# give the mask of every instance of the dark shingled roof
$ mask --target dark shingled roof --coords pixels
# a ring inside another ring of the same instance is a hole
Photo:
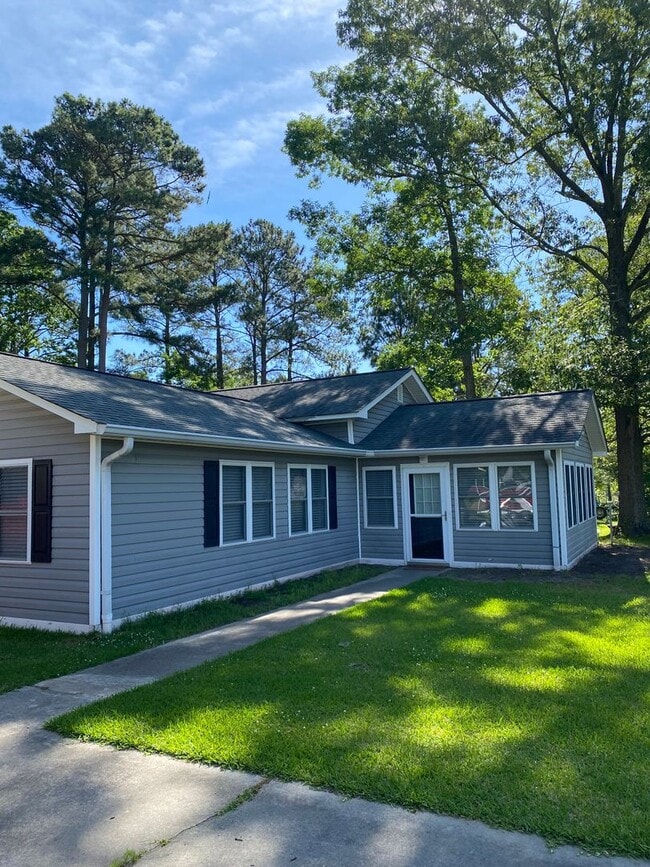
[[[346,448],[347,444],[323,434],[281,420],[259,405],[219,394],[204,393],[116,375],[93,372],[0,353],[0,379],[71,412],[97,423],[120,428],[140,428],[185,434],[241,438],[251,441],[264,441],[293,446],[302,446],[332,449]]]
[[[353,415],[359,412],[381,394],[404,377],[410,368],[372,372],[352,375],[310,380],[306,380],[230,389],[217,393],[233,396],[250,402],[254,402],[282,418],[291,419],[304,419],[334,415]]]
[[[395,450],[447,450],[488,447],[535,446],[575,442],[580,438],[593,397],[592,391],[580,391],[482,399],[423,405],[408,405],[400,407],[359,443],[360,448],[374,451]]]

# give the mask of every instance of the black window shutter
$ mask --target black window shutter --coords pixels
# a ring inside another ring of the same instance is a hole
[[[329,510],[329,526],[330,530],[337,529],[338,525],[337,497],[336,480],[336,466],[328,466],[328,496],[329,500],[328,504]]]
[[[219,518],[219,461],[204,461],[204,547],[214,547],[219,546],[220,531]]]
[[[49,563],[52,559],[52,460],[34,460],[32,467],[32,527],[31,558],[32,562],[43,563]]]

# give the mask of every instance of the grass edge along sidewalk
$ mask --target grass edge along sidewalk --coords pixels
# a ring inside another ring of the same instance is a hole
[[[573,843],[593,852],[650,856],[648,833],[650,752],[646,743],[650,720],[645,697],[648,676],[647,583],[583,585],[465,582],[445,577],[422,581],[321,621],[268,640],[226,658],[71,712],[46,725],[58,733],[299,781],[372,800],[481,820],[492,826],[540,834],[552,843]]]
[[[272,611],[285,606],[304,601],[314,596],[371,578],[386,571],[386,567],[356,565],[334,570],[327,570],[303,579],[276,583],[266,588],[245,591],[227,597],[208,600],[189,607],[166,613],[154,613],[127,622],[111,633],[94,632],[79,634],[2,625],[0,617],[0,694],[47,679],[71,673],[166,643],[173,640]]]

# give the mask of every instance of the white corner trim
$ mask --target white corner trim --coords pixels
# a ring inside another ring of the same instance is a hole
[[[101,432],[101,426],[87,418],[81,416],[29,392],[4,380],[0,380],[0,389],[20,398],[33,405],[48,412],[64,419],[74,424],[74,432],[78,433],[91,434]]]
[[[355,440],[354,433],[354,423],[353,419],[349,418],[347,420],[347,435],[348,443],[354,444]]]
[[[91,434],[89,452],[89,623],[91,628],[98,628],[101,623],[101,535],[102,531],[101,510],[101,437]]]

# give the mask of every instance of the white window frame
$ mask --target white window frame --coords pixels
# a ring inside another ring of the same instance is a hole
[[[456,520],[456,530],[460,532],[489,532],[512,533],[516,534],[538,532],[538,504],[536,484],[535,461],[517,461],[501,460],[499,461],[477,461],[454,465],[454,504]],[[533,509],[533,526],[528,528],[501,527],[500,504],[498,493],[498,467],[508,467],[510,466],[526,466],[530,468],[531,478],[531,490]],[[490,502],[490,527],[462,527],[460,517],[458,470],[462,468],[474,468],[482,466],[488,468],[488,475]]]
[[[593,465],[585,461],[563,460],[563,467],[569,469],[569,485],[567,485],[567,473],[565,468],[563,481],[565,492],[565,518],[567,528],[571,529],[596,519],[596,502],[593,472]],[[569,500],[570,496],[574,511],[574,521],[570,521]],[[583,473],[581,485],[578,482],[578,477],[581,472]],[[591,493],[591,498],[587,495]]]
[[[275,467],[273,462],[227,460],[220,460],[219,465],[219,525],[220,547],[228,547],[271,540],[275,539],[277,530],[276,504]],[[223,534],[223,466],[236,466],[245,468],[245,512],[246,538],[232,541],[224,541]],[[272,493],[272,514],[273,534],[262,537],[253,537],[252,467],[271,467]]]
[[[288,464],[287,469],[288,524],[289,536],[294,537],[329,532],[330,528],[329,511],[329,488],[328,465],[302,464]],[[307,492],[307,530],[292,532],[291,499],[291,470],[306,470]],[[312,483],[311,470],[325,470],[325,485],[326,513],[327,525],[325,528],[313,529],[312,499]]]
[[[372,466],[363,468],[363,495],[364,517],[364,529],[377,529],[381,530],[392,529],[398,529],[398,500],[397,495],[396,472],[395,466]],[[394,522],[393,525],[372,525],[368,523],[368,501],[366,477],[367,473],[376,471],[390,471],[392,475],[393,503]]]
[[[0,557],[0,564],[15,565],[31,565],[32,525],[32,475],[33,459],[10,459],[10,460],[0,460],[0,469],[7,467],[27,467],[27,522],[26,531],[27,535],[26,544],[26,559],[16,560],[5,559]]]

